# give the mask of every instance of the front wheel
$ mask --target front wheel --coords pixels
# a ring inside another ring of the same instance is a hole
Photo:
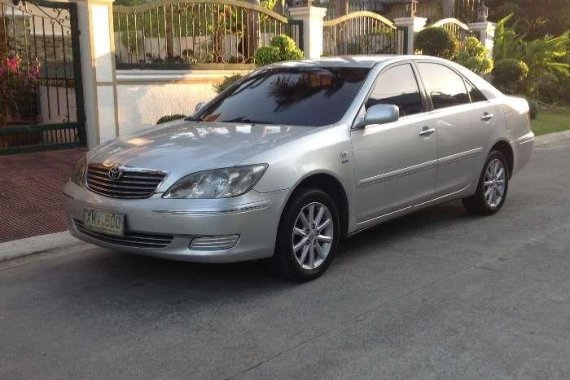
[[[497,213],[503,205],[507,197],[509,175],[507,162],[503,154],[498,151],[492,151],[487,159],[482,173],[479,180],[477,191],[473,196],[463,199],[463,204],[470,213],[477,215],[491,215]]]
[[[338,209],[331,197],[326,193],[317,189],[304,189],[293,198],[286,207],[282,216],[278,232],[275,253],[272,259],[273,266],[277,273],[291,279],[299,281],[310,281],[322,275],[330,264],[338,247],[340,228]]]

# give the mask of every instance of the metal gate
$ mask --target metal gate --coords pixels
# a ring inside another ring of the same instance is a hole
[[[85,145],[86,140],[84,107],[80,60],[79,36],[76,4],[41,0],[25,1],[0,0],[0,155],[33,151],[76,147]]]
[[[338,55],[381,54],[396,54],[398,46],[398,31],[395,25],[388,19],[378,14],[367,11],[353,12],[332,20],[325,21],[323,27],[323,48],[325,56]]]

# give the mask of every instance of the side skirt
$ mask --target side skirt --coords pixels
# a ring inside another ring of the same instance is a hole
[[[402,208],[361,222],[357,223],[358,229],[347,234],[348,239],[349,238],[357,234],[374,227],[384,222],[425,208],[439,204],[456,199],[461,198],[459,195],[463,193],[471,187],[470,185],[448,194],[443,195],[424,202]]]

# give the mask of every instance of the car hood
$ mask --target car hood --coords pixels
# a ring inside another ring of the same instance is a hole
[[[314,132],[321,128],[296,126],[254,125],[243,124],[195,122],[191,121],[178,121],[159,126],[150,128],[138,133],[116,139],[98,148],[89,155],[89,162],[102,163],[106,165],[118,164],[131,167],[154,169],[172,173],[181,172],[185,174],[197,171],[237,165],[245,159]]]

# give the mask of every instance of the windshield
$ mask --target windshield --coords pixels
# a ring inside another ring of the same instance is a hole
[[[276,68],[263,70],[252,74],[230,88],[206,107],[195,115],[196,120],[214,122],[235,122],[286,125],[321,126],[335,123],[341,119],[360,89],[369,71],[369,68],[329,67],[312,67],[308,68]]]

